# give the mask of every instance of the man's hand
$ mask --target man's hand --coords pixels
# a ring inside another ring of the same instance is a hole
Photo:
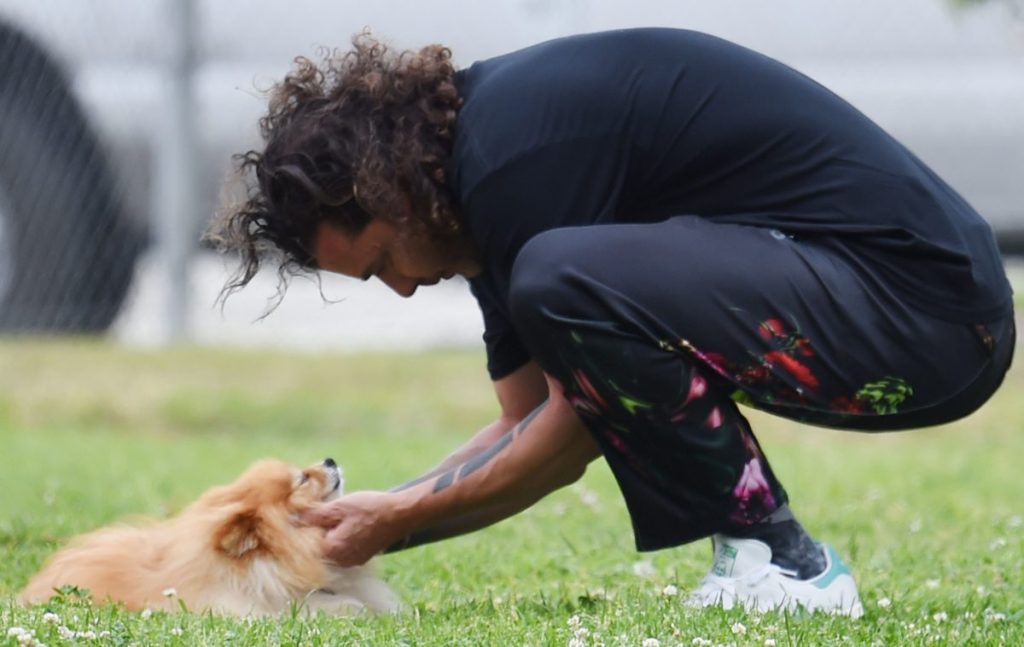
[[[560,385],[548,378],[549,398],[510,430],[494,440],[488,447],[465,458],[461,456],[429,474],[390,492],[356,492],[302,515],[305,522],[328,528],[324,551],[328,557],[343,567],[361,564],[387,548],[398,550],[475,530],[496,522],[528,507],[549,493],[578,479],[591,461],[600,455],[600,450],[563,396]]]
[[[328,530],[324,543],[324,551],[327,558],[345,568],[363,564],[407,534],[397,521],[393,509],[393,498],[388,492],[362,491],[345,495],[331,502],[309,509],[300,515],[300,521],[307,524],[323,527]]]

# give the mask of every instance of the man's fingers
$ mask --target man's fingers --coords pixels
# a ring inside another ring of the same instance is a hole
[[[317,526],[327,528],[334,528],[342,518],[337,509],[330,504],[321,504],[301,511],[298,516],[300,523],[311,526]]]
[[[360,566],[371,560],[374,554],[366,554],[366,550],[358,550],[345,538],[339,538],[337,531],[330,531],[326,536],[323,543],[324,551],[327,558],[338,566],[345,567],[353,567]]]

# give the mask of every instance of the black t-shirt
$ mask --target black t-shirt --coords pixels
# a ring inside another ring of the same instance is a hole
[[[723,40],[688,30],[634,29],[562,38],[477,63],[458,73],[457,81],[464,103],[458,115],[449,178],[486,269],[469,283],[484,314],[489,373],[496,379],[507,375],[530,358],[508,317],[507,298],[511,268],[520,248],[537,233],[559,227],[621,222],[654,222],[690,213],[718,221],[773,228],[822,241],[847,256],[905,300],[933,316],[966,323],[991,321],[1012,311],[1011,294],[990,227],[957,193],[904,147],[842,99],[814,81],[775,60]]]

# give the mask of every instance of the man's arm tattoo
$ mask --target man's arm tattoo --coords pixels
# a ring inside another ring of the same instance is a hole
[[[533,411],[511,431],[505,434],[489,448],[460,465],[444,471],[434,484],[433,493],[439,492],[449,487],[455,482],[464,478],[485,464],[510,444],[514,438],[521,434],[545,406],[546,401]],[[394,552],[444,539],[465,533],[479,526],[474,520],[480,512],[474,512],[459,518],[451,520],[433,528],[428,528],[411,534],[385,549],[385,553]],[[438,472],[434,471],[400,487],[403,489],[437,476]],[[486,521],[484,525],[491,523]]]
[[[411,488],[439,475],[447,471],[444,469],[435,469],[423,475],[391,489],[390,492],[397,492]]]
[[[493,445],[485,449],[479,454],[469,459],[465,463],[452,467],[444,467],[436,468],[412,480],[392,488],[391,492],[403,491],[439,476],[443,477],[439,481],[447,480],[443,487],[439,488],[435,485],[435,492],[451,484],[455,477],[455,473],[466,464],[472,462],[487,453],[492,451],[496,453],[510,442],[513,437],[506,433]],[[518,424],[511,433],[518,434],[545,406],[546,400]],[[488,456],[486,460],[476,465],[469,471],[464,474],[460,474],[460,478],[467,475],[493,457],[493,454]]]
[[[463,479],[486,464],[508,446],[513,440],[524,432],[527,427],[547,405],[547,400],[535,409],[512,430],[500,437],[495,443],[479,454],[469,459],[461,465],[450,469],[440,476],[434,484],[433,493],[437,493],[445,489],[454,483]]]

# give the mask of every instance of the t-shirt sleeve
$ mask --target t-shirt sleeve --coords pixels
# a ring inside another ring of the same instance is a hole
[[[530,356],[508,318],[504,308],[500,306],[501,301],[488,275],[469,280],[471,292],[477,300],[482,313],[485,327],[483,337],[487,354],[487,370],[492,380],[497,380],[508,375],[529,361]]]

